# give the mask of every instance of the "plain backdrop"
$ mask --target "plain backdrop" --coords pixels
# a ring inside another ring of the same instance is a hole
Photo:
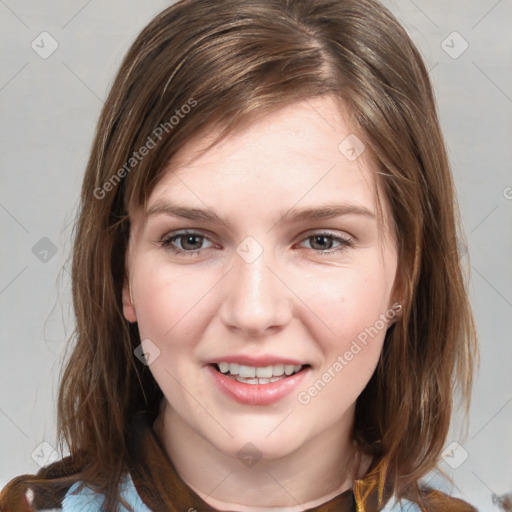
[[[67,266],[71,233],[81,182],[97,118],[121,59],[139,31],[159,12],[170,4],[166,1],[76,0],[70,1],[0,0],[1,32],[0,106],[1,110],[0,223],[1,227],[0,308],[1,347],[0,370],[0,488],[16,475],[37,472],[41,459],[50,460],[55,442],[55,403],[60,369],[66,343],[73,327]],[[464,258],[471,265],[470,291],[480,337],[482,360],[475,387],[467,439],[459,437],[460,416],[455,416],[453,430],[447,442],[447,456],[439,465],[456,480],[459,494],[483,511],[500,510],[497,497],[512,491],[512,173],[511,169],[512,105],[512,0],[451,1],[441,0],[395,0],[385,2],[401,21],[425,57],[436,92],[442,124],[448,146],[468,243]]]

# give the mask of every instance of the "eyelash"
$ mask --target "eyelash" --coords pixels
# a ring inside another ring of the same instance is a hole
[[[201,239],[210,240],[206,236],[194,231],[185,231],[166,236],[159,242],[162,248],[169,250],[175,254],[190,257],[197,255],[203,249],[198,249],[190,251],[183,250],[173,246],[172,243],[176,240],[186,236],[194,236]],[[343,251],[345,249],[353,246],[353,242],[351,239],[343,237],[326,232],[316,232],[307,236],[302,241],[314,238],[315,237],[326,237],[336,241],[340,242],[340,246],[334,250],[326,251],[318,251],[314,249],[310,249],[320,254],[328,255]]]

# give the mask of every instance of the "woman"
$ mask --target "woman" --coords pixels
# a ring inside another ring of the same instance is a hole
[[[411,510],[475,510],[469,504],[420,485],[419,480],[436,466],[449,429],[453,388],[458,386],[468,408],[476,346],[474,325],[457,251],[458,219],[453,185],[428,75],[418,52],[395,18],[374,0],[219,0],[183,0],[163,11],[143,30],[125,57],[101,114],[84,181],[75,236],[72,279],[76,324],[75,345],[62,380],[58,402],[59,431],[71,455],[41,470],[37,476],[24,475],[11,481],[1,494],[1,510],[194,510],[399,510],[400,502]]]

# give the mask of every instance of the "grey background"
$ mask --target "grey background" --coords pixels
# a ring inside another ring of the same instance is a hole
[[[55,402],[59,373],[67,338],[73,327],[67,267],[73,216],[98,114],[123,56],[136,35],[151,18],[170,3],[164,0],[136,1],[108,0],[70,1],[0,0],[2,62],[0,81],[1,134],[0,221],[2,232],[0,282],[1,355],[0,362],[0,487],[17,474],[37,472],[38,461],[51,459],[55,438]],[[512,0],[450,1],[393,0],[385,2],[402,22],[425,56],[433,81],[456,182],[469,248],[464,260],[471,265],[470,291],[480,337],[482,360],[476,383],[467,439],[459,437],[460,415],[454,417],[454,426],[446,446],[457,440],[462,446],[439,464],[455,481],[461,495],[484,511],[499,510],[490,497],[512,491],[512,176],[511,166],[512,102]],[[44,60],[31,46],[45,38],[44,52],[51,48],[49,36],[38,36],[45,30],[58,44],[57,50]]]

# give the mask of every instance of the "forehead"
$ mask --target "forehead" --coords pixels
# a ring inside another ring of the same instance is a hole
[[[199,134],[188,142],[172,159],[147,201],[145,214],[156,205],[166,200],[197,208],[210,207],[237,215],[233,207],[242,207],[248,213],[276,212],[285,208],[340,202],[363,206],[379,215],[377,196],[382,200],[383,193],[377,178],[375,162],[363,143],[361,134],[357,134],[343,105],[327,95],[297,102],[264,116],[232,132],[224,139],[206,150],[219,134],[221,129],[214,129]]]
[[[354,135],[356,130],[349,121],[350,117],[348,110],[340,100],[337,101],[330,95],[305,99],[282,106],[271,112],[257,112],[249,114],[221,142],[215,143],[220,133],[221,127],[213,125],[197,133],[172,159],[168,166],[168,170],[177,170],[183,167],[191,168],[197,159],[203,163],[216,158],[229,158],[236,149],[242,149],[248,153],[258,153],[263,157],[271,151],[280,151],[284,154],[285,149],[293,149],[294,154],[300,152],[303,157],[320,161],[324,159],[332,159],[332,149],[337,156],[339,138]],[[286,140],[287,148],[282,146]],[[208,150],[211,143],[216,144]]]

